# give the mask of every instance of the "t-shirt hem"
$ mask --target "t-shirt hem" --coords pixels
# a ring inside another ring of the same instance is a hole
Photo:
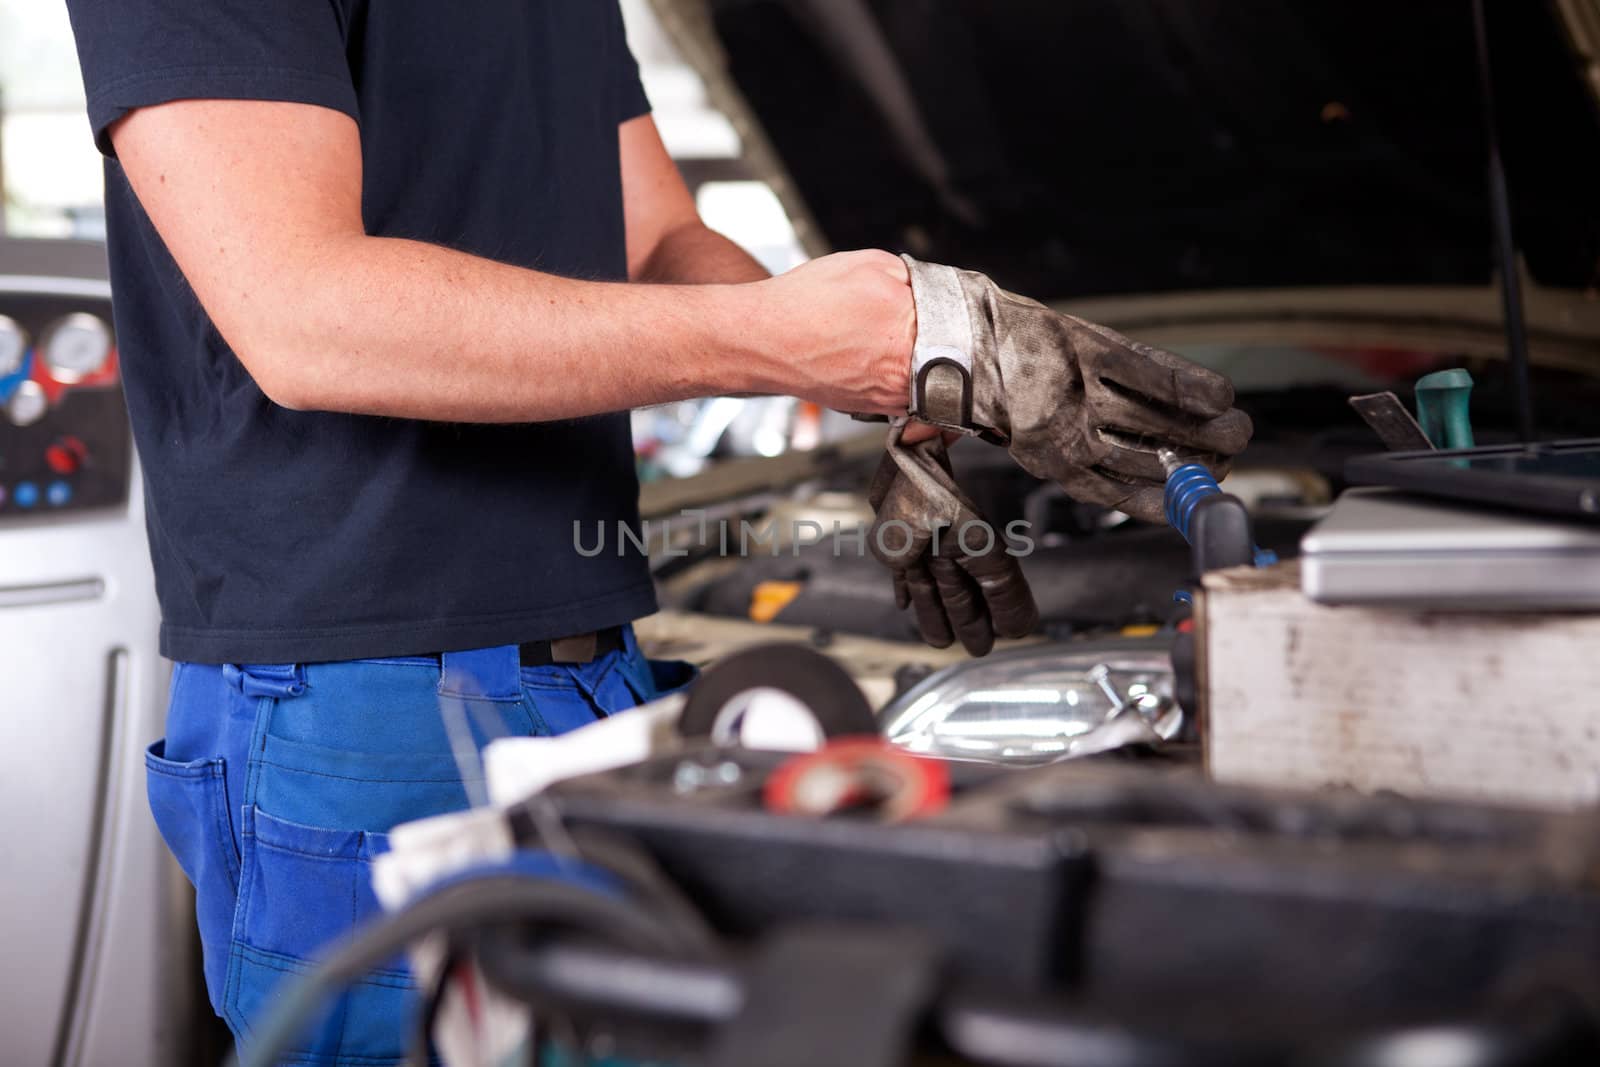
[[[275,67],[179,67],[145,72],[98,86],[88,98],[88,113],[97,148],[107,157],[116,158],[108,128],[131,110],[187,99],[261,100],[308,104],[332,108],[360,121],[358,100],[352,82],[328,74]]]
[[[637,118],[653,114],[653,109],[651,103],[643,94],[641,90],[637,98],[627,99],[619,110],[618,125],[623,124]]]
[[[161,654],[174,661],[212,664],[318,663],[436,653],[506,645],[582,633],[628,623],[658,610],[653,584],[646,581],[603,595],[539,611],[498,613],[397,622],[356,624],[299,629],[248,630],[182,627],[163,623],[160,633]]]

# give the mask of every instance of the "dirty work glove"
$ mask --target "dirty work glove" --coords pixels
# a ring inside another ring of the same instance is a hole
[[[1234,390],[1227,378],[1175,354],[1135,342],[1107,328],[1054,311],[1037,302],[1000,289],[986,275],[906,258],[912,281],[919,331],[913,357],[911,415],[936,425],[1004,443],[1020,466],[1038,478],[1057,481],[1070,496],[1161,523],[1165,470],[1157,452],[1169,448],[1186,461],[1204,463],[1220,478],[1252,436],[1251,419],[1233,406]]]
[[[912,607],[918,630],[930,645],[943,649],[958,639],[972,656],[983,656],[992,649],[996,637],[1015,638],[1029,635],[1038,623],[1038,611],[1017,558],[1007,553],[1002,534],[985,521],[954,481],[945,441],[941,438],[905,446],[900,440],[903,422],[891,428],[885,456],[871,485],[870,498],[877,517],[867,537],[873,554],[892,571],[898,607]]]

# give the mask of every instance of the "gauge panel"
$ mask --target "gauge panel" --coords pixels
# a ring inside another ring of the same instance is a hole
[[[7,316],[0,316],[0,380],[20,372],[28,347],[28,339],[20,325]]]
[[[84,296],[9,292],[0,284],[0,525],[52,516],[67,516],[125,505],[128,498],[132,453],[130,430],[120,382],[109,301]]]

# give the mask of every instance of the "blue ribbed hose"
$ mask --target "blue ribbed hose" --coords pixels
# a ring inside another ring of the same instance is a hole
[[[1223,493],[1220,486],[1209,470],[1201,464],[1170,465],[1164,495],[1164,511],[1168,521],[1188,542],[1192,519],[1199,503],[1205,498]],[[1252,545],[1255,566],[1260,567],[1270,566],[1278,561],[1277,553]]]

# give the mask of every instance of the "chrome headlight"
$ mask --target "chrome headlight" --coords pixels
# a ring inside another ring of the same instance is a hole
[[[1098,648],[1059,644],[1033,646],[955,665],[926,679],[879,713],[885,739],[916,753],[943,758],[1014,764],[1040,764],[1133,744],[1169,740],[1182,728],[1183,716],[1175,698],[1173,673],[1167,646],[1163,643],[1132,647]]]

